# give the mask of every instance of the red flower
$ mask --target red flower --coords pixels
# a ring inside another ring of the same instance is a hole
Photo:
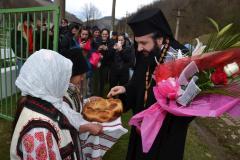
[[[39,145],[36,150],[36,159],[39,160],[47,160],[47,149],[45,144],[43,143]]]
[[[44,136],[43,132],[36,132],[35,135],[35,137],[38,141],[43,142],[44,140]]]
[[[211,81],[216,85],[226,85],[227,83],[227,76],[225,72],[224,73],[223,68],[217,68],[214,73],[211,74]]]
[[[25,150],[29,153],[31,153],[33,151],[34,147],[34,137],[32,135],[28,134],[26,134],[25,136],[24,134],[23,140],[23,144],[25,148]]]
[[[54,151],[53,150],[49,150],[49,159],[52,160],[56,160],[56,155]]]
[[[34,160],[34,159],[31,155],[27,155],[27,160]]]

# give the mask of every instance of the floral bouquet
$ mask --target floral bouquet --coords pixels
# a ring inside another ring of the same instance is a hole
[[[154,78],[156,82],[156,85],[153,90],[157,102],[145,110],[132,117],[129,124],[137,127],[140,131],[142,140],[143,152],[147,153],[150,149],[162,125],[167,113],[170,113],[177,116],[189,116],[212,117],[216,117],[221,115],[224,113],[228,113],[232,116],[240,116],[240,73],[239,69],[240,59],[240,48],[233,48],[222,51],[208,52],[212,50],[218,50],[217,46],[221,46],[226,43],[231,46],[225,45],[225,48],[219,48],[223,49],[229,48],[239,42],[233,43],[228,42],[232,39],[226,36],[223,39],[222,35],[230,29],[228,25],[216,34],[214,41],[214,36],[211,36],[215,43],[221,43],[221,45],[212,45],[216,47],[211,47],[212,44],[204,46],[198,41],[198,45],[190,57],[184,57],[171,62],[160,64],[156,67],[154,74]],[[240,40],[240,34],[239,36],[237,40]]]

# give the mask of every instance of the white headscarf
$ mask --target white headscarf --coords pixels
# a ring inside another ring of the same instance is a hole
[[[37,51],[30,56],[21,68],[20,73],[15,83],[17,87],[22,91],[22,95],[28,95],[42,99],[47,101],[53,104],[58,110],[62,111],[63,101],[63,97],[68,88],[72,70],[72,62],[58,53],[57,52],[45,49],[40,49],[42,50]]]

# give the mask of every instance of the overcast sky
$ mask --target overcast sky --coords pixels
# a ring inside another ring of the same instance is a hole
[[[107,16],[111,16],[112,8],[112,0],[66,0],[66,9],[67,11],[76,15],[79,17],[79,12],[80,14],[81,10],[85,4],[91,3],[96,7],[98,8],[101,13],[102,17]],[[116,0],[116,7],[115,14],[116,18],[121,18],[125,16],[126,16],[126,12],[130,13],[134,12],[139,8],[144,5],[152,3],[152,2],[156,0]]]

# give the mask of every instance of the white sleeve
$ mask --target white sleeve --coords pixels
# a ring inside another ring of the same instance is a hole
[[[87,98],[83,100],[83,106],[88,102],[90,102],[90,98]]]
[[[85,120],[84,120],[81,114],[75,111],[69,107],[67,103],[65,102],[64,101],[64,105],[61,109],[61,112],[66,116],[69,121],[71,125],[73,125],[74,128],[79,131],[80,126],[88,123],[90,123]],[[68,106],[65,106],[66,105]]]
[[[61,160],[62,159],[60,153],[57,142],[56,141],[53,135],[48,129],[44,128],[33,128],[23,136],[20,147],[23,153],[23,160],[45,159],[57,159]]]

